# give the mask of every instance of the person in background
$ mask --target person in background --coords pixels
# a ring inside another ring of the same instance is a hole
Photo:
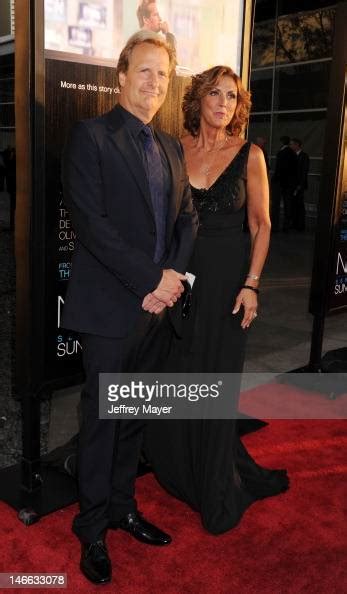
[[[280,138],[282,145],[276,156],[275,171],[272,180],[272,196],[271,215],[272,231],[275,232],[279,230],[281,200],[283,201],[284,213],[284,217],[282,229],[285,233],[292,228],[292,202],[297,172],[297,159],[294,152],[289,145],[290,141],[290,137],[285,135]]]
[[[308,176],[310,164],[309,155],[302,150],[302,141],[297,138],[292,138],[289,145],[296,155],[297,162],[296,181],[292,201],[292,222],[294,230],[305,231],[305,207],[304,194],[308,187]]]
[[[167,42],[173,50],[177,50],[175,37],[169,30],[169,26],[167,22],[161,20],[161,19],[156,2],[152,0],[142,0],[137,9],[137,15],[139,26],[142,30],[145,30],[163,34]]]

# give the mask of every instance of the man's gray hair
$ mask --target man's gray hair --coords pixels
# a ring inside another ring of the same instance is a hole
[[[168,44],[163,36],[151,31],[145,30],[140,30],[131,36],[122,50],[118,60],[116,71],[116,82],[119,87],[119,73],[121,72],[126,73],[128,70],[130,57],[132,52],[135,47],[141,44],[146,43],[150,44],[156,47],[161,47],[167,51],[169,58],[169,71],[171,75],[176,65],[176,54],[172,47]]]

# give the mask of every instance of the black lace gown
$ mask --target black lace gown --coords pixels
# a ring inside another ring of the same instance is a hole
[[[174,338],[168,363],[168,371],[206,372],[241,372],[243,368],[247,331],[241,328],[242,311],[233,316],[232,312],[236,297],[244,281],[249,266],[249,239],[242,229],[245,216],[246,200],[246,166],[250,145],[247,141],[209,190],[192,188],[193,200],[199,214],[200,225],[193,255],[188,270],[196,276],[192,294],[192,305],[189,317],[184,323],[183,338]],[[288,479],[285,470],[268,470],[261,467],[253,460],[240,440],[234,420],[156,420],[149,422],[145,437],[145,454],[152,466],[158,481],[174,496],[186,502],[194,509],[200,512],[203,525],[210,532],[216,534],[224,532],[236,525],[247,508],[255,500],[280,493],[288,488]]]

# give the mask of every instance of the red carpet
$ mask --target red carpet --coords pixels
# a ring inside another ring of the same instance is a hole
[[[257,502],[248,510],[237,528],[221,536],[211,536],[202,529],[197,515],[186,506],[166,494],[151,475],[138,479],[137,494],[140,509],[152,520],[173,535],[173,543],[165,548],[152,548],[132,540],[126,533],[108,532],[108,545],[114,568],[114,577],[111,585],[94,587],[78,572],[79,546],[70,529],[72,518],[76,510],[74,506],[46,517],[32,527],[26,527],[16,519],[16,513],[4,504],[0,503],[1,535],[0,572],[66,572],[68,576],[67,592],[116,592],[122,594],[203,594],[207,593],[230,594],[335,594],[347,591],[347,565],[346,508],[347,438],[346,434],[347,422],[338,420],[316,421],[271,421],[269,426],[245,438],[245,443],[254,457],[266,467],[287,467],[291,480],[291,490],[280,496]],[[45,589],[40,592],[53,592]]]
[[[347,419],[347,393],[339,396],[331,400],[323,393],[299,389],[294,385],[289,385],[274,383],[268,383],[248,390],[241,393],[239,407],[242,412],[256,418],[279,419]],[[299,373],[295,376],[300,378]]]

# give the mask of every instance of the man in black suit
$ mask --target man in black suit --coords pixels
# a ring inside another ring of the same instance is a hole
[[[282,145],[276,156],[275,171],[272,180],[272,194],[271,215],[272,231],[279,231],[280,210],[281,200],[283,200],[284,212],[284,218],[282,227],[284,232],[288,231],[292,226],[292,201],[295,185],[297,162],[295,154],[289,145],[290,141],[289,136],[282,136],[280,139]]]
[[[142,0],[137,9],[137,16],[140,28],[144,30],[160,33],[164,35],[168,44],[176,51],[177,47],[175,36],[169,31],[169,26],[166,21],[162,21],[157,7],[156,0]]]
[[[289,145],[296,155],[297,163],[296,182],[293,194],[292,207],[293,228],[300,231],[305,231],[305,216],[306,214],[305,209],[304,194],[308,187],[308,177],[310,162],[308,154],[302,150],[302,141],[297,138],[292,138]]]
[[[63,316],[63,326],[81,333],[86,382],[81,395],[82,420],[80,429],[78,463],[80,512],[74,519],[73,530],[82,542],[81,569],[87,578],[95,583],[104,583],[111,580],[111,566],[105,543],[106,528],[122,528],[142,542],[158,545],[169,544],[170,537],[143,518],[138,512],[134,495],[134,487],[144,425],[140,420],[102,420],[98,418],[98,373],[160,371],[160,356],[165,357],[172,331],[165,307],[173,307],[183,291],[184,274],[192,249],[197,226],[197,217],[192,204],[190,190],[180,143],[166,133],[154,131],[150,122],[164,101],[171,73],[175,65],[174,53],[165,41],[154,33],[139,32],[128,41],[119,58],[117,76],[120,89],[119,104],[108,113],[94,119],[77,122],[70,135],[63,158],[63,183],[65,200],[71,215],[77,239]]]

